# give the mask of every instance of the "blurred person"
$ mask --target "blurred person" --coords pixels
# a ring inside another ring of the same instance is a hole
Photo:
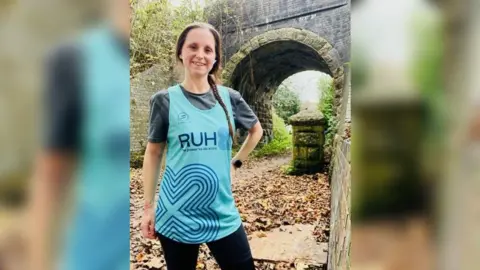
[[[60,269],[64,270],[87,269],[129,269],[129,125],[130,101],[129,66],[130,3],[126,0],[107,0],[106,20],[86,31],[72,42],[59,46],[48,59],[46,83],[46,114],[45,141],[39,155],[33,177],[27,230],[31,238],[29,262],[31,269],[40,270]],[[63,213],[70,201],[72,207],[67,215]],[[60,216],[66,216],[65,220],[67,226],[62,226]]]
[[[221,40],[219,34],[210,24],[196,23],[187,26],[179,36],[176,46],[176,59],[184,66],[185,76],[183,82],[161,91],[152,96],[148,140],[143,163],[144,191],[144,211],[141,225],[142,235],[147,238],[159,240],[165,255],[168,270],[195,270],[200,244],[206,243],[221,269],[255,269],[249,244],[231,189],[232,172],[241,167],[242,163],[256,146],[263,135],[263,130],[257,117],[238,92],[218,84],[222,58]],[[234,131],[237,125],[249,130],[249,134],[238,153],[231,159],[231,151],[235,138]],[[159,169],[166,149],[166,163],[155,211],[154,205]]]

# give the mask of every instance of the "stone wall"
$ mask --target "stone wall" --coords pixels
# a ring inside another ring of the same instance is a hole
[[[222,40],[225,45],[224,50],[227,59],[237,52],[243,44],[252,38],[265,32],[276,29],[287,28],[293,28],[309,30],[321,37],[325,38],[338,52],[342,62],[348,62],[350,57],[350,1],[344,0],[327,0],[323,1],[301,0],[265,0],[261,1],[255,0],[228,0],[229,11],[235,19],[228,21],[229,23],[225,25],[220,25],[217,18],[213,18],[209,21],[222,31]],[[235,25],[235,20],[240,22],[241,26]]]
[[[148,124],[150,105],[149,101],[153,94],[160,90],[165,89],[171,84],[172,80],[171,76],[162,74],[161,69],[157,66],[153,66],[153,67],[138,75],[135,78],[131,79],[131,108],[130,121],[131,119],[130,127],[130,152],[133,153],[143,151],[143,147],[146,146],[148,131]]]
[[[331,179],[331,209],[330,232],[329,245],[328,266],[328,270],[345,270],[350,269],[351,224],[351,215],[350,198],[351,190],[350,141],[337,136],[335,145],[334,162]]]
[[[350,200],[351,191],[350,138],[344,138],[345,125],[351,121],[350,109],[351,89],[351,71],[348,64],[343,65],[344,73],[344,90],[342,94],[338,99],[341,105],[337,107],[338,127],[337,134],[334,140],[331,167],[330,171],[331,203],[330,229],[329,248],[328,270],[344,270],[349,269],[350,265],[351,227],[351,198]]]

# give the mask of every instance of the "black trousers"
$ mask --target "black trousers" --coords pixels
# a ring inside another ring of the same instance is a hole
[[[254,270],[255,268],[251,252],[246,233],[242,225],[236,230],[236,231],[228,236],[213,242],[206,243],[212,254],[222,270]],[[176,242],[157,233],[157,235],[160,240],[164,254],[168,270],[195,270],[196,267],[200,244],[188,244]]]

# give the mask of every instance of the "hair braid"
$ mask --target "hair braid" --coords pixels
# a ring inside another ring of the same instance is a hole
[[[232,124],[230,121],[229,113],[225,104],[220,96],[219,92],[218,91],[217,86],[212,76],[209,75],[208,78],[208,82],[212,89],[214,95],[216,99],[219,103],[223,109],[225,113],[229,129],[229,133],[231,138],[232,138],[233,143],[236,144],[236,138],[235,140]]]

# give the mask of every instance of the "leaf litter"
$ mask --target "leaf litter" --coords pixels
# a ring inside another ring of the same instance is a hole
[[[258,237],[266,237],[268,232],[283,225],[306,224],[316,225],[313,234],[318,242],[328,242],[330,214],[330,189],[327,176],[321,173],[310,175],[294,176],[284,175],[279,168],[289,159],[277,160],[273,157],[259,161],[248,162],[241,172],[235,174],[232,183],[232,189],[237,207],[239,211],[249,239],[254,235]],[[159,241],[146,239],[141,235],[140,224],[142,216],[143,194],[143,184],[142,173],[140,169],[131,169],[130,222],[131,240],[130,257],[132,269],[144,270],[166,269],[166,265]],[[213,270],[220,269],[206,245],[201,244],[196,269],[204,269]],[[256,269],[262,270],[271,269],[296,269],[295,262],[272,262],[255,260]],[[271,164],[276,164],[273,168]]]

